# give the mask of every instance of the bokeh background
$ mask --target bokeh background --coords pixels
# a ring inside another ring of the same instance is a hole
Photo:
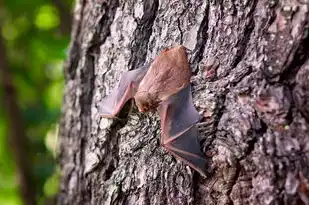
[[[25,130],[27,142],[30,172],[35,190],[37,204],[52,204],[59,188],[59,168],[56,163],[57,143],[57,131],[60,114],[64,83],[63,74],[63,62],[67,55],[70,37],[71,23],[71,16],[74,4],[73,0],[0,0],[0,32],[6,55],[5,57],[12,77],[12,83],[16,91],[16,98],[17,104],[20,109],[21,119]],[[16,165],[13,150],[9,141],[8,119],[3,101],[6,97],[2,86],[0,89],[0,205],[21,205],[23,202],[19,190],[18,169]],[[3,62],[0,62],[1,67]]]

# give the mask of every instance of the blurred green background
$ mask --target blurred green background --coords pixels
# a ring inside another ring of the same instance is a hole
[[[74,4],[73,0],[0,0],[0,25],[1,37],[4,42],[10,71],[13,78],[13,84],[16,90],[18,104],[21,110],[22,119],[24,123],[27,139],[30,149],[31,174],[34,179],[34,186],[36,190],[36,198],[38,204],[46,204],[50,200],[54,198],[59,188],[59,169],[56,165],[57,139],[57,131],[62,99],[64,82],[63,75],[63,62],[66,57],[70,38],[71,16]],[[0,100],[0,205],[19,205],[24,203],[19,193],[17,171],[12,151],[9,146],[8,139],[7,121],[2,100]],[[0,97],[5,98],[2,90],[0,90]]]

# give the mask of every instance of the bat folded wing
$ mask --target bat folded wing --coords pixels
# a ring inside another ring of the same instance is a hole
[[[196,125],[193,125],[190,129],[185,132],[175,140],[171,141],[166,147],[175,157],[183,161],[201,174],[201,175],[206,176],[205,171],[207,162],[205,157],[201,150],[201,146],[199,141],[198,138],[198,130]]]
[[[126,102],[130,99],[134,97],[137,88],[140,82],[143,78],[147,72],[149,66],[144,66],[140,68],[130,71],[125,72],[122,76],[117,86],[113,89],[112,93],[103,100],[101,105],[99,107],[99,111],[101,116],[107,118],[112,118],[116,116],[120,111]]]
[[[196,124],[200,119],[200,116],[194,106],[192,99],[191,88],[190,84],[178,93],[168,98],[167,101],[163,102],[158,109],[160,114],[161,120],[161,127],[162,131],[161,136],[161,142],[165,148],[178,158],[182,160],[194,169],[200,173],[205,176],[206,160],[205,156],[201,150],[201,147],[198,135],[198,130]]]

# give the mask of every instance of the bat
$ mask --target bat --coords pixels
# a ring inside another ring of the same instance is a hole
[[[107,98],[103,99],[100,109],[101,116],[108,118],[115,118],[124,105],[129,99],[134,98],[137,107],[141,113],[158,111],[161,119],[161,145],[173,155],[197,171],[205,177],[206,159],[204,154],[201,150],[201,146],[198,135],[197,123],[201,117],[195,108],[193,103],[190,82],[191,72],[188,61],[185,47],[181,45],[162,51],[154,60],[150,65],[146,65],[140,68],[130,71],[125,72],[122,76],[118,84]]]

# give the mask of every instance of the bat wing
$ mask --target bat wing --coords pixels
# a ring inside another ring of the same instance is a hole
[[[140,82],[143,78],[147,72],[149,68],[149,66],[144,66],[140,68],[130,71],[125,72],[122,76],[118,84],[107,98],[105,98],[99,108],[100,112],[100,115],[106,118],[112,118],[116,116],[128,100],[134,97],[134,95]]]
[[[162,103],[158,109],[160,114],[161,122],[161,127],[162,131],[161,136],[161,141],[162,145],[176,157],[183,161],[204,176],[205,176],[206,160],[205,156],[202,152],[200,142],[198,136],[198,130],[196,124],[200,119],[200,116],[194,106],[192,99],[191,88],[190,84],[178,93],[174,95],[169,97],[166,101]]]

